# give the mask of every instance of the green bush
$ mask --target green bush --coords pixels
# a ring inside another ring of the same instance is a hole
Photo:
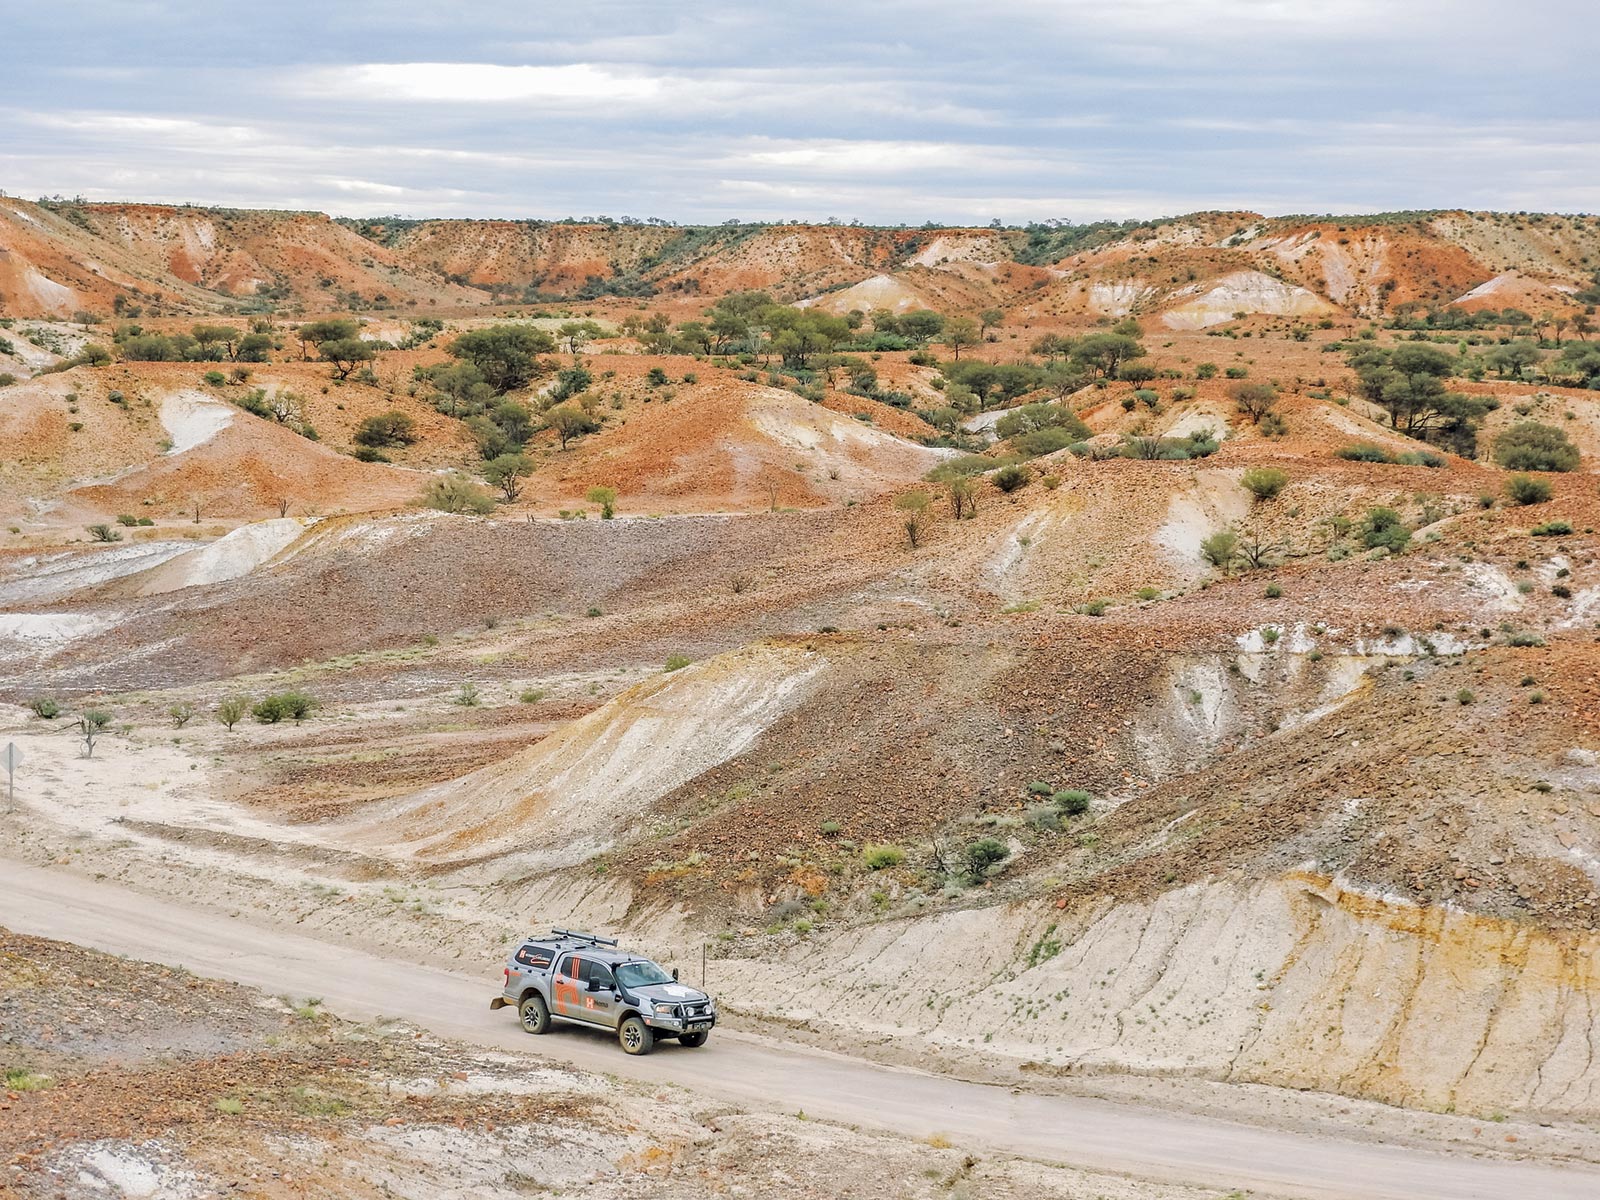
[[[664,670],[667,673],[678,671],[690,665],[692,660],[681,654],[673,654],[666,659]]]
[[[905,856],[903,851],[897,846],[867,843],[862,849],[861,855],[863,863],[871,870],[876,871],[899,865],[904,862]]]
[[[1335,452],[1336,456],[1342,459],[1353,461],[1388,463],[1392,461],[1391,456],[1380,447],[1371,443],[1363,442],[1349,445],[1342,447]]]
[[[219,704],[216,711],[217,718],[229,731],[243,718],[249,707],[249,702],[245,697],[236,695],[224,698]]]
[[[1573,533],[1573,527],[1570,522],[1563,520],[1552,520],[1533,527],[1530,532],[1532,536],[1538,537],[1561,536]]]
[[[1245,471],[1241,479],[1241,485],[1259,499],[1266,500],[1276,497],[1288,483],[1288,476],[1282,469],[1268,467],[1254,467]]]
[[[398,446],[409,446],[417,441],[415,422],[409,415],[396,409],[369,417],[362,421],[353,438],[358,445],[375,449]]]
[[[1063,790],[1054,793],[1051,799],[1056,808],[1066,815],[1073,816],[1082,815],[1089,810],[1093,798],[1090,793],[1080,790]]]
[[[226,377],[221,371],[213,370],[209,370],[202,375],[203,382],[211,386],[223,386],[226,382]]]
[[[1581,455],[1562,429],[1533,421],[1522,421],[1505,430],[1494,439],[1493,456],[1497,464],[1509,470],[1568,472],[1578,469]]]
[[[1031,795],[1051,795],[1055,789],[1049,783],[1039,780],[1028,783],[1026,791]]]
[[[1239,539],[1236,532],[1224,529],[1217,532],[1203,539],[1200,546],[1202,557],[1213,566],[1225,569],[1230,566],[1238,554]]]
[[[306,718],[317,705],[315,699],[303,692],[292,690],[267,696],[253,706],[250,713],[261,724],[274,724],[290,718],[298,723]]]
[[[1382,548],[1397,554],[1404,550],[1409,543],[1411,535],[1397,511],[1386,507],[1378,506],[1369,509],[1361,525],[1363,542],[1370,549]]]
[[[974,883],[980,883],[984,881],[991,869],[1009,857],[1009,851],[1004,843],[994,838],[983,838],[970,843],[964,851],[967,878]]]
[[[1032,473],[1028,468],[1020,464],[1012,464],[1002,467],[994,473],[992,477],[995,486],[1005,493],[1011,493],[1025,486],[1031,481]]]
[[[61,709],[57,701],[49,697],[37,697],[29,702],[29,707],[36,716],[42,719],[49,720],[53,719],[60,715]]]
[[[1510,476],[1504,486],[1505,494],[1516,505],[1531,505],[1546,502],[1551,498],[1552,492],[1550,483],[1522,474]]]

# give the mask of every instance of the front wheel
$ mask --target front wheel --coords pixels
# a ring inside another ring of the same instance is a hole
[[[652,1051],[654,1044],[654,1034],[639,1016],[628,1016],[619,1026],[618,1035],[621,1046],[627,1054],[637,1056],[648,1054]]]
[[[536,993],[522,1000],[518,1007],[520,1023],[524,1031],[531,1034],[542,1034],[548,1031],[551,1021],[548,1008],[543,998]]]
[[[678,1039],[683,1046],[691,1048],[697,1048],[704,1045],[710,1036],[708,1031],[681,1034]]]

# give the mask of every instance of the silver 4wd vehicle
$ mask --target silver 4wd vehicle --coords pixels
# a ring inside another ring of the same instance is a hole
[[[524,1031],[544,1034],[555,1017],[615,1030],[623,1050],[632,1055],[649,1054],[658,1038],[675,1037],[686,1047],[704,1046],[716,1021],[715,1003],[704,993],[680,983],[675,970],[670,973],[648,959],[619,950],[617,941],[557,928],[550,937],[526,939],[507,959],[503,994],[490,1002],[492,1010],[515,1005]]]

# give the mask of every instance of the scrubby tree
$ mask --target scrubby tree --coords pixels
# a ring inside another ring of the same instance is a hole
[[[567,403],[550,409],[545,415],[546,427],[555,433],[564,451],[572,439],[599,429],[598,423],[579,407]]]
[[[1473,453],[1477,421],[1495,405],[1490,399],[1452,392],[1444,385],[1457,366],[1456,359],[1442,349],[1431,345],[1405,343],[1390,349],[1371,347],[1356,350],[1349,361],[1356,371],[1360,393],[1389,413],[1394,429],[1409,436],[1438,441],[1461,453]]]
[[[979,315],[980,336],[986,336],[990,330],[999,328],[1003,323],[1005,318],[1003,310],[996,308],[990,308],[982,311]]]
[[[1278,399],[1277,387],[1269,383],[1253,382],[1240,382],[1229,386],[1228,393],[1240,413],[1249,417],[1253,423],[1259,424],[1275,405]]]
[[[376,359],[376,351],[371,344],[359,338],[345,338],[319,343],[318,350],[321,357],[332,365],[335,379],[346,380],[358,366]]]
[[[946,323],[943,333],[944,344],[952,350],[954,358],[959,360],[961,349],[979,344],[981,335],[978,324],[969,318],[957,316]]]
[[[1144,346],[1135,338],[1115,333],[1095,333],[1086,336],[1075,343],[1071,352],[1072,359],[1081,364],[1093,374],[1103,377],[1114,377],[1122,364],[1129,360],[1142,357],[1146,354]]]
[[[360,328],[359,321],[347,318],[334,318],[305,323],[296,328],[296,336],[300,343],[303,359],[308,358],[310,346],[320,346],[324,343],[356,338]]]
[[[1532,342],[1519,340],[1491,349],[1485,357],[1488,363],[1505,378],[1522,379],[1529,368],[1540,361],[1541,355],[1537,346]]]
[[[952,475],[946,481],[947,492],[953,515],[957,520],[974,517],[976,513],[976,488],[971,477],[966,475]]]
[[[553,352],[555,344],[550,335],[529,324],[499,324],[460,334],[447,348],[447,353],[476,367],[484,381],[497,392],[502,393],[526,386],[545,373],[546,367],[538,356]]]
[[[231,731],[247,712],[249,707],[249,702],[246,697],[235,695],[226,697],[218,704],[216,711],[218,721],[224,725],[227,730]]]
[[[942,314],[928,309],[914,309],[899,316],[896,320],[896,331],[910,338],[918,344],[924,344],[938,336],[945,326],[946,321]]]
[[[615,506],[618,496],[617,490],[610,486],[598,485],[589,488],[586,493],[586,499],[591,503],[601,505],[601,518],[608,521],[615,516]]]
[[[907,537],[910,548],[915,549],[919,546],[928,522],[931,497],[925,492],[919,490],[903,494],[896,498],[895,505],[902,513],[902,525]]]
[[[520,453],[506,453],[497,456],[484,463],[481,470],[486,481],[500,490],[506,503],[513,502],[519,497],[523,482],[534,471],[534,463],[527,455]]]

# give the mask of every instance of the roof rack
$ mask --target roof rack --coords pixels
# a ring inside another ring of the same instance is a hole
[[[618,946],[618,939],[600,937],[587,933],[557,928],[553,928],[552,933],[558,937],[587,943],[614,947]]]

